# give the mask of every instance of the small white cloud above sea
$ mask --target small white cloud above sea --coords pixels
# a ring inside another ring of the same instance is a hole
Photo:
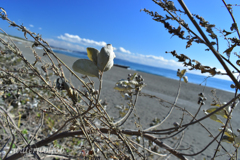
[[[70,43],[68,42],[62,41],[51,39],[46,39],[51,46],[52,44],[52,46],[66,49],[78,51],[86,51],[86,48],[82,46],[75,44]]]
[[[66,33],[63,35],[61,35],[56,38],[69,42],[82,44],[88,46],[92,46],[92,45],[96,46],[100,46],[102,47],[106,45],[107,43],[103,41],[97,41],[84,38],[82,38],[77,35],[73,35]]]
[[[124,47],[119,47],[119,51],[123,52],[124,53],[131,54],[131,52],[130,51],[123,48]]]

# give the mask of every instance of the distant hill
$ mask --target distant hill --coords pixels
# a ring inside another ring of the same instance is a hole
[[[64,51],[77,53],[87,55],[87,52],[83,52],[79,51],[71,50],[59,47],[58,47],[51,45],[50,46],[51,48],[56,50],[60,50]],[[16,41],[17,39],[23,41],[32,42],[32,43],[35,41],[25,39],[17,36],[11,35],[8,34],[9,37],[10,35],[10,37],[15,39]],[[0,35],[5,36],[6,36],[5,34],[1,33],[0,34]]]

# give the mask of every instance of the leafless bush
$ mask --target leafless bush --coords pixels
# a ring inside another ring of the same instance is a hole
[[[105,108],[106,104],[100,98],[102,87],[102,75],[112,67],[114,55],[111,45],[104,46],[100,52],[92,47],[87,49],[89,60],[78,60],[72,66],[73,70],[64,63],[52,50],[50,46],[41,36],[26,29],[23,25],[19,25],[9,19],[5,10],[1,7],[1,18],[9,23],[11,27],[14,27],[23,32],[25,37],[29,36],[34,39],[31,49],[35,57],[34,64],[28,61],[10,37],[2,30],[5,36],[1,36],[0,77],[1,88],[0,123],[1,146],[0,151],[2,159],[16,159],[25,156],[33,156],[38,159],[45,157],[99,159],[135,159],[140,158],[145,159],[151,156],[167,159],[169,155],[173,155],[180,159],[185,159],[189,156],[195,156],[203,152],[214,142],[218,142],[213,158],[225,153],[231,159],[237,159],[237,153],[240,141],[240,137],[236,133],[237,129],[231,126],[232,115],[240,97],[238,91],[240,84],[233,74],[238,72],[239,59],[236,63],[229,60],[232,49],[240,46],[240,34],[232,12],[232,6],[223,2],[233,20],[230,31],[224,30],[220,31],[229,45],[225,51],[226,55],[220,55],[219,50],[218,37],[214,30],[215,25],[210,23],[203,18],[190,12],[182,0],[177,0],[184,10],[177,9],[172,1],[153,1],[169,14],[164,16],[146,9],[141,10],[152,16],[155,21],[163,23],[169,33],[187,41],[186,48],[191,47],[193,42],[205,44],[223,66],[226,73],[217,72],[215,68],[202,65],[201,63],[175,51],[169,52],[181,62],[190,70],[199,70],[203,73],[209,72],[212,76],[226,74],[230,77],[233,83],[232,87],[236,89],[235,95],[228,103],[221,103],[216,100],[213,107],[205,110],[206,116],[196,119],[206,99],[203,92],[199,94],[199,107],[196,113],[192,114],[187,110],[176,105],[180,92],[182,78],[186,83],[188,79],[185,75],[186,70],[178,71],[179,83],[178,93],[173,103],[168,102],[156,96],[143,93],[141,91],[145,85],[143,77],[138,74],[128,75],[125,80],[121,80],[116,83],[115,89],[119,91],[128,103],[128,107],[121,111],[121,119],[117,121],[110,117]],[[138,123],[138,130],[124,129],[122,127],[134,110],[140,94],[152,98],[160,100],[163,105],[172,105],[165,116],[154,119],[150,128],[144,128]],[[178,150],[186,129],[191,126],[198,124],[209,133],[213,140],[198,152],[193,154],[185,154]],[[182,113],[183,117],[180,123],[175,122],[173,127],[158,129],[169,117],[176,106]],[[215,137],[200,121],[209,118],[222,124],[222,128]],[[187,15],[199,33],[195,33],[184,20],[180,18],[179,13]],[[66,73],[71,73],[82,85],[81,90],[71,83],[71,78],[65,77]],[[179,136],[174,146],[170,146],[160,141],[177,135]],[[96,77],[100,80],[98,89],[94,88],[93,82],[88,76]],[[236,148],[233,152],[221,145],[224,140]],[[34,49],[40,45],[45,53],[39,56]],[[59,148],[58,152],[52,153],[41,148],[52,148]],[[180,25],[176,28],[171,25],[169,21],[175,21]],[[184,115],[191,117],[187,123],[183,123]],[[74,71],[88,75],[80,78]],[[228,65],[235,69],[234,73],[230,71]],[[236,34],[238,38],[228,36]],[[201,29],[205,28],[208,35]],[[236,52],[233,56],[240,57]],[[167,137],[162,138],[163,134]],[[195,19],[199,20],[198,24]],[[161,152],[158,147],[162,148]]]

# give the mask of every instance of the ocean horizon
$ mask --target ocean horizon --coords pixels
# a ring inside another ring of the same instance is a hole
[[[168,69],[164,68],[151,66],[149,65],[141,64],[124,60],[117,58],[114,59],[114,64],[115,64],[128,67],[128,69],[138,71],[147,73],[164,77],[177,80],[180,78],[178,77],[177,76],[177,71],[175,70]],[[228,80],[221,79],[213,77],[206,78],[208,77],[206,76],[200,75],[187,72],[186,75],[188,78],[188,82],[196,84],[214,88],[230,92],[235,92],[235,89],[230,88],[230,85],[234,83],[233,82]],[[87,54],[88,53],[83,52],[65,51],[63,50],[53,49],[54,52],[67,55],[68,56],[80,58],[84,59],[88,59]]]

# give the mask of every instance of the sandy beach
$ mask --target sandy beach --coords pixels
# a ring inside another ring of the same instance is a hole
[[[152,97],[140,95],[137,102],[136,109],[134,112],[122,128],[129,129],[137,129],[135,123],[139,116],[143,130],[149,127],[154,118],[163,119],[171,108],[171,104],[159,101],[159,99]],[[113,89],[116,83],[117,82],[122,79],[126,79],[129,73],[134,74],[136,71],[129,70],[118,67],[114,67],[109,71],[104,73],[103,78],[103,86],[100,98],[108,103],[107,110],[110,116],[117,120],[119,117],[119,109],[115,106],[119,105],[123,105],[127,106],[127,102],[122,97],[119,92]],[[142,91],[143,94],[153,95],[171,103],[173,103],[177,94],[179,83],[178,81],[159,76],[141,72],[137,72],[143,77],[146,84]],[[207,98],[206,103],[201,109],[200,113],[198,114],[197,119],[205,115],[202,110],[211,107],[210,105],[214,97],[211,92],[212,88],[201,86],[194,84],[181,82],[181,92],[177,102],[177,106],[184,108],[194,115],[197,111],[199,107],[198,103],[198,94],[203,92]],[[207,131],[198,124],[186,128],[183,140],[179,148],[179,152],[191,154],[196,153],[203,149],[212,139]],[[169,118],[159,127],[156,129],[161,129],[173,127],[174,122],[180,122],[184,113],[177,108],[175,108]],[[201,121],[214,136],[219,133],[218,128],[220,128],[221,124],[208,119]],[[30,43],[22,42],[17,44],[20,49],[28,60],[34,62],[34,56],[29,48],[26,48]],[[203,152],[194,158],[197,159],[202,159],[204,158],[209,159],[213,156],[217,143],[215,142]],[[221,102],[226,102],[230,100],[234,97],[233,93],[228,92],[216,89],[216,94]],[[70,68],[75,60],[79,59],[61,54],[57,54]],[[239,114],[239,109],[236,107],[231,124],[236,130],[239,126],[238,120],[235,115]],[[177,141],[173,138],[164,139],[163,142],[173,147]],[[222,142],[223,146],[229,150],[234,151],[233,145]],[[184,117],[183,124],[190,123],[191,117],[185,114]],[[81,84],[74,78],[72,78],[72,83],[77,87],[81,87]],[[95,83],[95,88],[98,89],[98,85],[99,83],[97,78],[91,78]],[[36,49],[37,53],[42,57],[43,50]],[[217,157],[217,159],[226,159],[226,157]],[[173,155],[168,159],[176,159]],[[68,72],[66,72],[66,77],[70,76]],[[160,137],[165,137],[169,135],[163,135]],[[188,157],[189,159],[193,159],[192,157]]]

